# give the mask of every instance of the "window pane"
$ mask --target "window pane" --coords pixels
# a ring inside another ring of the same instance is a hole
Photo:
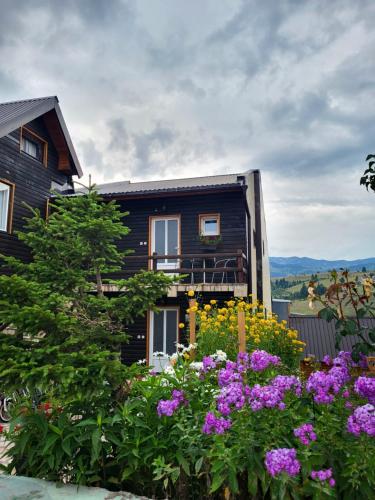
[[[178,221],[176,220],[168,220],[168,252],[166,252],[170,255],[176,254],[176,253],[178,249]]]
[[[203,234],[206,235],[218,235],[218,223],[217,219],[204,219],[204,223]]]
[[[26,153],[35,158],[39,157],[38,156],[38,145],[34,142],[28,139],[24,138],[23,141],[23,149]]]
[[[160,255],[164,255],[165,253],[165,220],[156,220],[154,224],[155,232],[155,252]]]
[[[164,310],[159,312],[154,312],[153,315],[154,320],[153,323],[153,352],[164,352],[163,349],[164,325]]]
[[[166,350],[167,354],[171,355],[176,352],[177,330],[177,310],[167,310],[167,316],[166,339]]]
[[[8,212],[9,204],[9,200],[10,186],[7,185],[3,183],[0,183],[0,230],[5,231],[7,230]]]

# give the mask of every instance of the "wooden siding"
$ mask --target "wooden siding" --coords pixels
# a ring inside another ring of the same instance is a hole
[[[135,322],[128,326],[126,330],[129,336],[129,343],[123,345],[121,355],[123,363],[129,365],[140,360],[147,358],[148,346],[148,333],[147,314],[143,317],[137,318]],[[188,308],[188,297],[184,294],[179,294],[177,298],[166,298],[158,302],[159,307],[175,306],[179,308],[180,312],[179,317],[181,322],[185,323],[185,328],[180,330],[179,341],[184,344],[188,344],[188,327],[185,318],[186,309]],[[228,293],[206,293],[198,300],[208,304],[211,299],[218,299],[218,305],[223,306],[225,301],[231,299],[232,295]]]
[[[245,198],[238,192],[223,192],[203,195],[148,199],[122,200],[118,202],[122,211],[128,211],[129,215],[124,218],[124,224],[132,230],[119,244],[120,249],[133,249],[136,256],[145,256],[144,260],[125,260],[125,270],[136,272],[140,269],[148,269],[147,257],[150,252],[149,229],[149,218],[157,216],[163,217],[181,215],[181,243],[180,254],[202,253],[203,246],[199,239],[199,214],[220,213],[220,227],[222,240],[217,247],[217,252],[231,252],[236,253],[238,249],[242,249],[246,254],[247,245],[246,238],[246,223]]]
[[[44,214],[46,206],[46,201],[50,193],[52,180],[62,185],[70,178],[58,170],[58,157],[42,118],[38,118],[27,124],[27,127],[48,142],[48,161],[47,168],[40,162],[21,151],[19,141],[20,133],[19,129],[12,132],[9,137],[0,137],[0,178],[15,184],[15,191],[12,234],[0,232],[0,253],[7,255],[12,255],[26,260],[29,256],[26,247],[18,241],[14,231],[21,230],[24,224],[23,218],[30,216],[30,211],[22,204],[25,202],[34,208],[40,209]]]

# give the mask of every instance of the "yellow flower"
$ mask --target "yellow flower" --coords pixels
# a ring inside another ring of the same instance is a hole
[[[232,322],[236,322],[237,319],[235,315],[231,315],[229,318],[230,321]]]
[[[220,323],[217,321],[213,324],[217,327],[220,327]]]
[[[204,306],[204,310],[206,311],[210,311],[211,309],[211,305],[207,304]]]
[[[194,297],[194,291],[193,290],[189,290],[187,293],[188,296],[190,297]]]
[[[217,300],[213,299],[211,301],[210,299],[210,304],[215,305],[217,302]]]
[[[178,325],[180,329],[183,329],[185,326],[185,324],[181,322],[182,323],[178,323],[180,324]]]
[[[260,342],[260,338],[259,337],[255,337],[254,340],[255,343],[259,344]]]
[[[230,324],[229,329],[232,333],[233,332],[235,328],[233,327],[235,326],[231,325]]]
[[[192,312],[196,312],[198,309],[198,307],[196,306],[194,306],[190,308],[189,311]]]
[[[231,300],[227,301],[228,308],[229,307],[234,307],[235,303],[235,302],[234,300]]]

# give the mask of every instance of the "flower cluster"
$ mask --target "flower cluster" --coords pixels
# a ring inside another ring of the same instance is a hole
[[[248,386],[244,386],[241,382],[234,382],[224,387],[223,386],[217,399],[217,408],[220,413],[225,416],[229,415],[232,411],[232,409],[240,410],[244,406],[246,401],[246,397],[250,395],[250,389]]]
[[[284,395],[288,390],[293,390],[296,396],[300,397],[302,393],[302,385],[300,380],[298,377],[294,376],[277,375],[271,382],[271,385],[278,388]]]
[[[237,371],[237,365],[236,363],[231,361],[227,361],[226,364],[225,368],[219,370],[218,375],[218,382],[220,387],[223,387],[230,384],[234,382],[241,382],[242,378],[241,374]]]
[[[347,423],[347,430],[351,433],[358,437],[362,432],[367,434],[372,437],[375,437],[375,406],[371,404],[366,404],[355,409],[353,415],[349,416]]]
[[[317,437],[312,424],[304,424],[299,427],[295,429],[294,430],[294,435],[299,439],[301,443],[307,446],[313,441],[316,441]]]
[[[272,385],[261,386],[257,383],[250,391],[249,403],[251,408],[254,412],[260,410],[264,408],[273,408],[277,407],[281,410],[285,409],[285,404],[283,400],[284,393],[279,389]]]
[[[273,477],[285,471],[289,476],[293,476],[298,475],[301,467],[299,462],[297,458],[296,450],[293,448],[278,448],[270,451],[266,453],[265,464],[267,470]]]
[[[369,403],[375,405],[375,378],[361,376],[357,378],[357,379],[354,385],[354,391],[360,396],[367,399]]]
[[[172,390],[172,399],[168,400],[159,400],[157,407],[157,412],[159,417],[166,416],[172,416],[177,409],[182,405],[186,405],[187,401],[185,398],[184,392],[181,390]]]
[[[216,417],[213,412],[208,412],[205,418],[204,424],[202,428],[202,432],[206,434],[211,434],[213,433],[218,434],[222,434],[231,427],[231,420],[227,419],[223,417]]]
[[[256,350],[251,353],[249,360],[250,362],[250,367],[255,371],[262,371],[266,369],[270,365],[276,365],[280,364],[280,357],[272,355],[263,350]]]
[[[320,482],[324,482],[328,481],[330,486],[333,487],[335,486],[335,481],[333,477],[332,476],[332,469],[330,468],[328,469],[316,470],[312,470],[311,474],[311,478],[315,480],[319,480]]]
[[[203,358],[203,372],[208,372],[208,371],[216,368],[216,363],[213,358],[212,356],[206,356],[204,357]]]
[[[328,373],[320,371],[315,372],[310,375],[307,381],[306,388],[307,391],[314,394],[314,401],[319,404],[328,404],[332,402],[336,394],[338,394],[343,385],[347,380],[346,367],[333,367]]]

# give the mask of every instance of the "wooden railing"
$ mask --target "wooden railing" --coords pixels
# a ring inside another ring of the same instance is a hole
[[[201,253],[194,253],[163,255],[154,254],[149,256],[138,256],[132,255],[126,257],[126,261],[134,267],[134,262],[147,262],[148,269],[153,270],[160,270],[166,273],[188,275],[187,279],[189,283],[194,284],[205,283],[247,283],[247,257],[243,251],[240,249],[235,252]],[[135,269],[125,269],[120,273],[133,274]]]

